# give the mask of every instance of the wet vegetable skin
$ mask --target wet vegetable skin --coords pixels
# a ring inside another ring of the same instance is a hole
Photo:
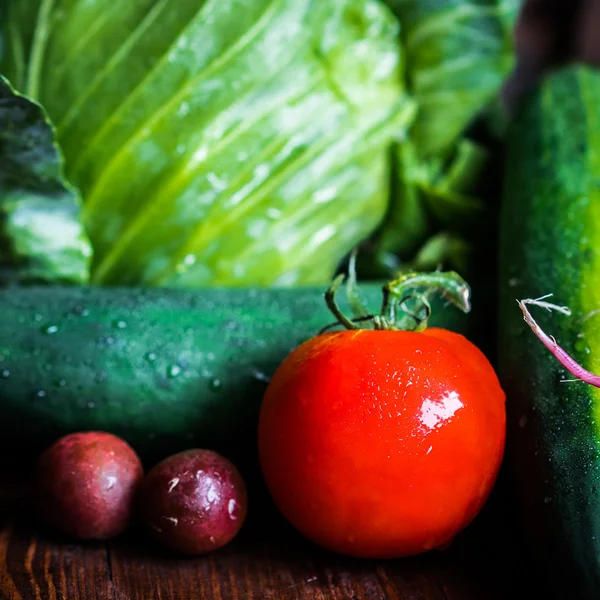
[[[248,446],[255,447],[257,417],[268,379],[290,351],[333,320],[323,301],[323,288],[269,289],[206,289],[191,291],[160,289],[77,287],[20,287],[0,292],[0,446],[23,454],[41,451],[60,436],[76,431],[93,430],[110,431],[128,441],[150,465],[171,454],[195,447],[207,447],[234,458],[237,465],[249,457]],[[465,314],[441,310],[431,318],[435,324],[465,332]],[[374,307],[380,303],[381,284],[362,285],[363,298]]]
[[[600,126],[599,118],[600,74],[590,67],[564,68],[546,79],[517,112],[507,139],[505,189],[500,225],[499,274],[499,372],[508,397],[508,457],[526,535],[551,597],[588,600],[600,597],[600,399],[599,389],[574,380],[530,331],[515,300],[534,299],[552,293],[548,301],[570,308],[570,317],[537,308],[533,311],[540,328],[556,337],[558,344],[587,370],[600,374],[600,331],[597,312],[600,305]]]
[[[482,353],[462,336],[442,329],[430,328],[421,333],[398,331],[346,331],[314,337],[292,352],[275,374],[267,390],[261,410],[259,428],[259,456],[268,487],[280,511],[301,532],[318,544],[337,552],[364,557],[399,557],[418,553],[447,544],[480,510],[493,486],[502,459],[505,435],[505,398],[494,371]]]
[[[85,432],[68,435],[58,440],[40,456],[36,466],[33,485],[33,502],[40,518],[64,534],[80,539],[108,539],[121,533],[129,523],[137,487],[143,476],[143,467],[138,457],[128,444],[116,436],[102,432]]]
[[[151,469],[139,490],[139,513],[149,532],[155,539],[172,549],[187,554],[199,554],[220,548],[232,540],[243,524],[247,510],[247,498],[245,486],[240,474],[231,462],[217,453],[207,450],[196,449],[179,453],[164,460]]]

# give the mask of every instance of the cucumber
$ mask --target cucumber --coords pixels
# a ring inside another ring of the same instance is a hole
[[[505,191],[500,224],[500,331],[499,372],[507,395],[508,425],[507,458],[514,479],[527,535],[552,592],[559,598],[600,598],[600,391],[573,379],[526,326],[515,300],[553,294],[552,302],[570,307],[573,316],[567,317],[537,308],[534,315],[540,326],[587,369],[600,373],[600,285],[600,74],[589,69],[572,67],[553,74],[525,103],[514,120],[507,141]]]
[[[11,449],[35,451],[59,436],[72,431],[95,429],[112,432],[128,440],[143,456],[157,457],[197,445],[229,453],[248,453],[248,444],[254,437],[259,407],[269,377],[292,349],[334,320],[325,305],[322,288],[271,289],[211,289],[191,291],[161,289],[45,288],[13,288],[0,292],[0,444]],[[465,329],[465,316],[452,307],[444,310],[439,302],[430,322],[460,331]],[[361,287],[364,298],[374,310],[381,305],[381,284],[368,284]]]

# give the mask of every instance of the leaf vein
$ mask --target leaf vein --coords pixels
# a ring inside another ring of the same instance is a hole
[[[267,10],[248,32],[241,37],[220,56],[188,82],[164,104],[140,123],[106,165],[102,173],[89,191],[86,202],[91,202],[98,189],[102,188],[102,182],[116,166],[125,150],[137,141],[138,137],[147,127],[156,122],[163,116],[192,89],[198,82],[203,77],[208,73],[218,68],[253,40],[253,39],[266,25],[273,12],[272,10]],[[89,144],[77,163],[74,167],[73,174],[77,172],[82,162],[93,149],[102,139],[116,117],[128,103],[132,102],[135,96],[147,81],[149,77],[167,58],[169,52],[166,52],[131,95],[126,103],[122,104],[119,108],[107,121]],[[271,2],[269,6],[273,7],[275,3]]]

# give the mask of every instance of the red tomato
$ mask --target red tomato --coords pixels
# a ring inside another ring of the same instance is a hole
[[[475,517],[491,491],[501,463],[505,439],[505,397],[495,373],[485,356],[463,336],[445,330],[432,328],[421,333],[398,331],[346,331],[320,335],[304,343],[287,357],[270,381],[261,410],[259,426],[259,454],[264,475],[273,499],[285,517],[308,538],[333,551],[363,557],[398,557],[415,554],[445,545]]]

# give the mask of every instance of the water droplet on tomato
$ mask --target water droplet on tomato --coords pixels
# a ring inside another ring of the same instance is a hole
[[[421,407],[420,422],[428,429],[435,429],[440,427],[447,421],[454,417],[455,413],[464,406],[457,392],[451,391],[443,396],[439,399],[433,400],[430,398],[425,398]]]

